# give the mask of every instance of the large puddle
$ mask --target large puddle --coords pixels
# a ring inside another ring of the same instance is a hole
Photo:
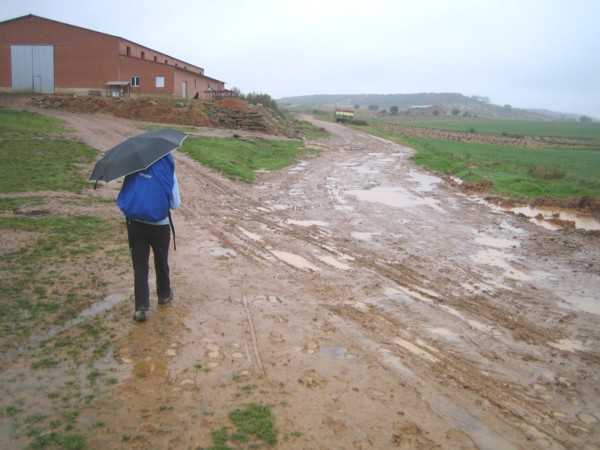
[[[521,206],[520,207],[506,208],[492,204],[480,198],[478,201],[497,211],[509,212],[526,217],[530,222],[549,230],[554,231],[563,229],[570,224],[567,222],[572,222],[576,229],[591,231],[596,230],[600,230],[600,222],[591,215],[575,210],[547,207]]]
[[[546,208],[528,206],[524,207],[518,207],[509,209],[514,213],[526,216],[531,222],[550,230],[557,230],[565,227],[560,221],[574,222],[576,229],[591,230],[600,230],[600,222],[590,215],[586,215],[574,210],[570,210],[551,208]]]

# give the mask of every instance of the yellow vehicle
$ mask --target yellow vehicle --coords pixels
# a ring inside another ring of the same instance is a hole
[[[352,121],[354,117],[354,111],[352,110],[337,109],[336,111],[335,109],[335,119],[337,123],[341,123],[352,122]]]

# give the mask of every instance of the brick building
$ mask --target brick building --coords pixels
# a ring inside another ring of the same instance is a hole
[[[166,95],[184,97],[214,95],[214,92],[226,92],[224,82],[204,75],[204,69],[122,38],[32,15],[28,15],[0,23],[0,92],[87,95],[91,93],[115,96],[124,95]]]

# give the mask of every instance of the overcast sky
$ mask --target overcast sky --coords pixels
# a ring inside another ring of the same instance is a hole
[[[432,92],[451,92],[489,97],[494,104],[525,108],[542,108],[600,118],[600,0],[168,0],[86,0],[0,0],[0,21],[31,14],[118,36],[204,68],[206,75],[226,82],[226,88],[238,87],[243,93],[255,92],[266,93],[275,98],[314,94],[384,94]]]

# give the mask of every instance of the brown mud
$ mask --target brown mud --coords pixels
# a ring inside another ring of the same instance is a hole
[[[212,446],[212,432],[230,424],[228,412],[254,401],[270,405],[279,434],[276,449],[374,448],[425,449],[554,449],[597,448],[600,444],[600,240],[587,234],[546,230],[517,215],[493,209],[445,181],[419,169],[408,159],[414,150],[339,125],[318,122],[331,133],[331,137],[306,144],[322,149],[320,156],[305,159],[284,170],[261,174],[253,186],[230,181],[175,151],[183,205],[173,214],[177,229],[177,251],[170,254],[175,301],[169,307],[152,306],[147,324],[132,322],[131,276],[127,259],[104,294],[112,299],[110,327],[115,350],[102,362],[119,380],[79,414],[77,428],[87,436],[90,448],[192,448]],[[106,116],[50,112],[66,120],[83,142],[103,151],[138,132],[140,123]],[[27,364],[16,356],[1,374],[3,384],[11,380],[25,392],[36,384],[25,376]],[[90,194],[114,199],[121,184],[112,183]],[[198,128],[195,133],[229,133],[225,130]],[[105,214],[117,217],[115,205],[105,204]],[[0,442],[5,449],[16,442],[6,435]]]

